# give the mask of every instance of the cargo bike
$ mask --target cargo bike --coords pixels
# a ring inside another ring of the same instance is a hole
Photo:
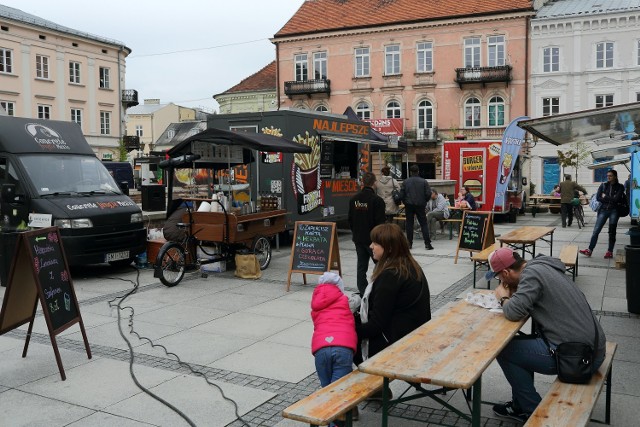
[[[174,175],[176,170],[187,168],[220,170],[259,159],[260,152],[308,153],[312,148],[280,137],[262,134],[239,133],[217,129],[208,129],[183,140],[167,152],[169,159],[160,163],[160,167],[166,170],[168,187],[167,219],[180,207],[184,212],[176,226],[184,231],[184,238],[180,241],[170,241],[161,246],[155,261],[154,276],[167,286],[175,286],[182,280],[186,272],[196,270],[202,265],[233,260],[236,254],[244,252],[254,253],[262,270],[267,268],[271,260],[273,238],[285,229],[287,211],[273,206],[269,209],[262,209],[253,194],[259,194],[258,179],[254,177],[250,186],[251,202],[245,202],[241,209],[234,205],[231,182],[218,187],[227,190],[226,202],[215,198],[189,197],[174,198]],[[216,206],[215,211],[202,208],[202,204]]]

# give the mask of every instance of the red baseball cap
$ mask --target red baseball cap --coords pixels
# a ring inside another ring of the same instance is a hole
[[[488,280],[494,279],[501,271],[512,266],[515,262],[514,253],[512,249],[506,247],[502,247],[492,252],[489,256],[488,260],[490,271],[486,273],[485,277]]]

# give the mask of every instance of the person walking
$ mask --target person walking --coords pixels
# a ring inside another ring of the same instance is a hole
[[[385,201],[385,214],[388,222],[392,222],[393,217],[397,215],[399,209],[392,197],[392,193],[394,189],[400,190],[400,184],[390,174],[390,166],[384,166],[381,170],[382,176],[377,180],[376,189],[376,193]]]
[[[607,182],[602,183],[597,190],[597,200],[602,204],[598,210],[596,221],[588,249],[579,250],[584,255],[590,257],[597,243],[598,237],[606,221],[609,220],[609,227],[608,231],[609,235],[608,249],[604,256],[605,259],[613,258],[613,251],[616,240],[617,225],[619,217],[618,214],[618,205],[625,202],[623,201],[624,193],[624,186],[618,182],[617,171],[613,169],[607,171]]]
[[[559,184],[560,195],[562,227],[565,228],[567,226],[571,227],[573,219],[573,206],[572,202],[577,191],[580,191],[585,194],[587,193],[583,187],[571,180],[571,175],[567,174],[564,176],[565,180]]]
[[[427,201],[431,199],[431,190],[427,180],[419,176],[419,167],[413,164],[410,168],[410,177],[403,182],[401,188],[401,194],[405,207],[405,220],[406,234],[410,250],[412,247],[414,234],[414,221],[416,216],[422,231],[426,250],[433,250],[429,233],[429,228],[426,217],[426,207]]]
[[[444,219],[448,219],[450,215],[449,208],[446,198],[441,194],[439,194],[436,189],[432,189],[431,200],[427,204],[426,211],[427,209],[427,220],[428,226],[430,231],[435,235],[437,229],[436,225],[437,221]]]
[[[499,416],[525,422],[541,401],[541,397],[536,390],[534,383],[534,373],[557,375],[557,363],[551,351],[563,342],[580,342],[596,347],[590,373],[595,373],[604,361],[606,350],[606,339],[604,331],[595,317],[584,295],[565,272],[565,265],[557,258],[542,256],[526,261],[510,248],[503,247],[492,252],[488,258],[490,270],[487,274],[487,279],[498,278],[501,282],[494,292],[503,309],[503,314],[508,320],[517,321],[530,316],[536,326],[536,333],[528,336],[518,335],[498,354],[497,361],[512,389],[512,401],[492,406],[494,413]]]
[[[362,178],[363,189],[351,198],[349,203],[348,220],[350,228],[352,231],[352,241],[354,242],[357,256],[357,287],[362,297],[367,286],[367,280],[366,275],[372,254],[370,249],[371,241],[370,234],[372,229],[377,225],[384,223],[386,219],[385,214],[385,204],[383,199],[375,193],[376,177],[372,172],[366,172]]]

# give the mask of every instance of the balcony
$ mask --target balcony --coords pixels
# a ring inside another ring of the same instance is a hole
[[[420,128],[415,128],[413,129],[405,129],[404,134],[405,139],[409,141],[425,141],[434,142],[438,140],[438,128],[430,128],[426,129]]]
[[[461,89],[464,84],[476,84],[480,83],[484,86],[488,83],[504,82],[508,85],[511,80],[511,72],[512,68],[509,64],[504,66],[492,67],[480,67],[458,68],[456,70],[456,81]]]
[[[137,90],[129,89],[124,89],[126,90],[122,90],[122,101],[121,101],[125,108],[125,109],[128,108],[139,105],[138,98],[138,94]]]
[[[129,151],[135,150],[139,150],[141,146],[139,136],[133,135],[124,135],[123,138],[123,142],[126,150]]]
[[[330,79],[317,79],[315,80],[293,81],[285,82],[284,89],[284,94],[290,98],[295,95],[308,95],[309,97],[313,94],[325,94],[330,95]]]

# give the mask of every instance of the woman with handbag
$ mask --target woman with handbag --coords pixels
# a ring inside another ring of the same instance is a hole
[[[603,258],[613,258],[613,251],[616,240],[617,224],[620,217],[629,215],[627,199],[624,193],[624,186],[619,183],[616,170],[612,169],[607,172],[607,182],[602,183],[597,191],[597,201],[601,203],[597,213],[597,217],[590,243],[588,248],[579,251],[584,255],[590,257],[597,243],[598,237],[606,221],[609,220],[609,234],[608,249]]]
[[[377,180],[376,189],[376,193],[385,201],[385,214],[388,222],[392,222],[393,217],[397,215],[399,208],[394,199],[393,195],[394,191],[399,193],[400,188],[398,183],[390,174],[390,166],[384,166],[381,170],[382,176]]]

